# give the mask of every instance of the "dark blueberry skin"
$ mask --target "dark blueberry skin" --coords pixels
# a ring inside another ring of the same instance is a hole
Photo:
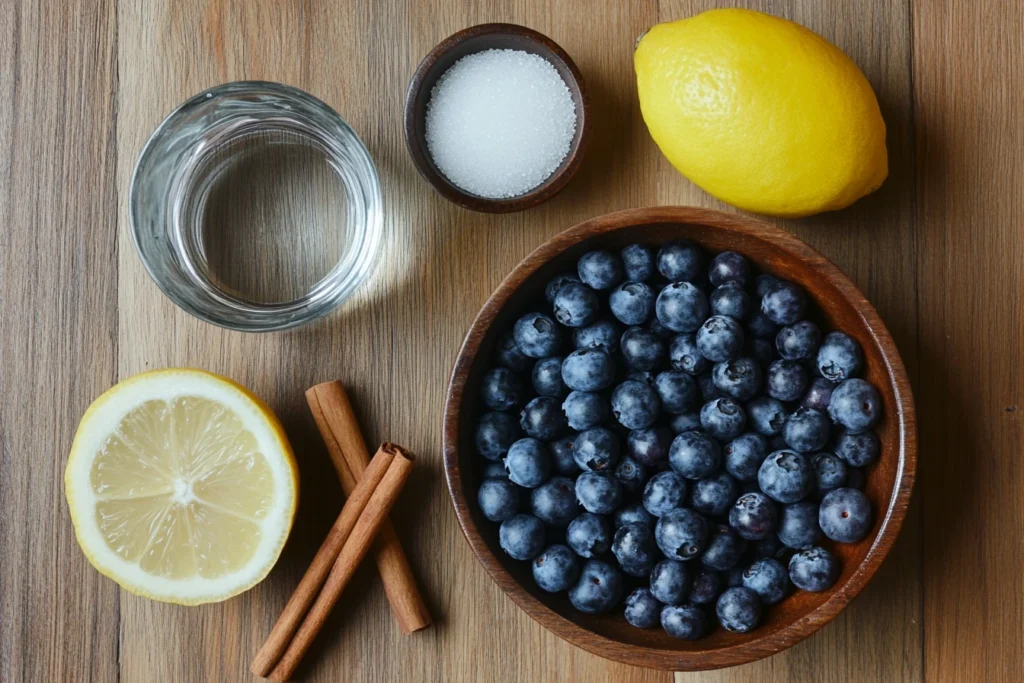
[[[774,558],[763,558],[756,561],[745,570],[742,578],[743,586],[755,592],[763,605],[772,605],[778,603],[785,597],[788,586],[788,570]]]
[[[796,502],[808,496],[814,489],[815,482],[813,465],[807,456],[797,452],[788,450],[781,450],[771,453],[765,460],[758,472],[758,485],[765,494],[778,502],[787,504]]]
[[[744,569],[737,566],[723,573],[725,577],[725,583],[727,588],[738,587],[743,586],[742,577]]]
[[[612,551],[623,571],[630,576],[639,577],[646,577],[650,572],[658,556],[658,550],[655,543],[653,533],[649,526],[639,523],[631,523],[618,528],[614,535],[612,546]]]
[[[594,392],[607,388],[614,382],[615,372],[615,364],[611,356],[604,349],[596,348],[574,350],[563,362],[561,372],[563,381],[570,390]]]
[[[713,362],[717,363],[734,358],[740,354],[743,348],[744,340],[743,329],[737,321],[729,317],[716,315],[708,318],[696,332],[696,343],[701,355]]]
[[[600,394],[591,392],[572,391],[562,404],[562,410],[568,424],[573,430],[582,431],[598,426],[606,421],[610,415],[610,407],[607,399]]]
[[[737,401],[726,397],[712,400],[705,404],[700,411],[701,424],[704,430],[717,439],[724,441],[730,441],[743,433],[747,421],[746,414],[742,407]]]
[[[781,433],[788,416],[785,407],[780,400],[769,396],[760,396],[747,403],[746,407],[751,428],[760,435],[767,436],[773,436]]]
[[[583,254],[578,263],[578,273],[580,280],[595,290],[609,290],[619,283],[623,276],[623,265],[619,255],[603,250],[596,250]]]
[[[607,553],[611,546],[612,536],[606,520],[602,517],[586,511],[571,521],[567,529],[566,538],[569,547],[578,555],[585,558],[593,558]]]
[[[736,566],[747,547],[747,541],[738,535],[733,529],[726,525],[718,525],[712,531],[706,547],[701,557],[701,562],[709,568],[721,571],[727,571]]]
[[[757,309],[750,317],[747,323],[746,328],[747,333],[753,337],[774,341],[780,327],[774,323],[763,313]]]
[[[511,518],[518,512],[520,489],[508,479],[499,479],[493,478],[484,480],[478,491],[478,504],[485,517],[491,521],[498,522]]]
[[[848,468],[845,462],[831,453],[819,453],[811,457],[815,475],[815,489],[817,496],[821,497],[833,490],[844,486],[847,480]]]
[[[681,371],[691,375],[699,375],[711,369],[712,363],[702,356],[696,344],[695,335],[691,334],[681,334],[673,337],[669,343],[669,360],[673,369]]]
[[[616,510],[614,514],[614,527],[617,529],[625,524],[634,523],[641,523],[653,528],[656,519],[646,510],[640,502],[631,502],[623,505]]]
[[[626,247],[619,253],[623,264],[624,278],[630,281],[647,282],[657,274],[654,252],[648,247],[642,245],[634,244]]]
[[[627,456],[622,458],[614,470],[614,476],[620,483],[625,492],[630,493],[637,493],[641,491],[647,481],[647,474],[644,466],[632,458]]]
[[[655,312],[658,320],[668,329],[678,333],[691,333],[699,329],[710,314],[710,305],[704,292],[694,285],[688,282],[675,282],[665,287],[658,295],[655,306]]]
[[[709,530],[707,522],[700,514],[685,508],[679,508],[670,511],[661,516],[655,526],[655,539],[658,546],[668,559],[689,560],[695,558],[702,552],[707,542]]]
[[[539,360],[534,366],[531,375],[532,386],[538,395],[554,398],[561,398],[569,391],[562,380],[561,369],[564,360],[560,355]]]
[[[671,339],[675,333],[663,325],[656,316],[649,319],[646,326],[660,339],[665,342]]]
[[[557,294],[561,287],[568,282],[581,282],[576,275],[567,273],[554,276],[545,286],[545,297],[548,304],[553,305]]]
[[[741,586],[736,586],[728,589],[719,596],[716,605],[716,614],[720,623],[726,630],[736,633],[747,633],[753,630],[759,623],[761,612],[760,600],[757,594],[748,588]]]
[[[828,413],[834,422],[851,432],[858,432],[866,430],[874,426],[881,416],[882,404],[878,391],[872,386],[863,380],[855,378],[843,381],[835,388],[830,399]]]
[[[638,628],[652,628],[658,624],[663,606],[652,594],[647,588],[637,588],[627,597],[624,615],[628,623]]]
[[[589,512],[597,514],[611,514],[620,505],[623,495],[623,489],[618,480],[611,474],[600,472],[583,472],[577,479],[575,484],[576,496],[582,506]]]
[[[753,310],[753,302],[749,294],[737,283],[729,282],[715,288],[709,296],[709,302],[712,315],[721,316],[727,316],[739,320],[743,320],[750,316]]]
[[[621,425],[631,430],[648,428],[656,421],[661,411],[661,403],[655,390],[646,383],[628,380],[616,387],[611,396],[611,404],[612,414]]]
[[[535,582],[539,587],[548,592],[558,592],[569,589],[577,580],[581,564],[577,556],[565,545],[557,544],[548,547],[532,561],[532,571]]]
[[[649,286],[641,282],[634,282],[630,281],[621,284],[612,291],[609,297],[609,309],[616,319],[627,325],[640,325],[650,318],[654,310],[655,294]]]
[[[724,472],[719,472],[708,477],[698,480],[691,485],[690,500],[690,507],[703,514],[715,517],[727,514],[739,495],[739,488],[736,481],[728,474]]]
[[[761,311],[773,322],[778,325],[791,325],[801,320],[804,316],[807,305],[807,298],[804,289],[793,283],[781,280],[763,296],[761,304]]]
[[[532,400],[524,407],[520,417],[520,426],[527,435],[534,438],[544,440],[551,440],[559,437],[567,431],[568,425],[563,414],[558,400],[550,397],[537,397]]]
[[[718,572],[701,566],[696,572],[693,578],[688,598],[691,602],[699,604],[709,604],[714,602],[724,588],[722,575]]]
[[[701,396],[702,401],[705,403],[716,399],[725,397],[714,384],[712,373],[709,371],[696,377],[696,379]]]
[[[621,454],[621,443],[618,436],[606,428],[598,427],[579,433],[573,444],[573,457],[578,467],[583,470],[597,472],[611,470],[618,461]]]
[[[505,459],[505,467],[509,474],[509,479],[514,483],[526,488],[535,488],[541,484],[549,478],[551,469],[551,458],[544,443],[534,438],[523,438],[512,444]]]
[[[666,413],[676,414],[693,411],[698,404],[699,390],[693,378],[687,373],[676,370],[660,372],[654,380],[654,388],[660,399],[662,408]]]
[[[575,488],[573,480],[566,477],[554,477],[533,490],[531,494],[531,509],[533,514],[547,524],[556,527],[565,527],[578,515],[579,511],[575,494]]]
[[[518,319],[515,324],[513,333],[516,344],[524,355],[537,359],[558,354],[562,341],[562,333],[557,323],[548,316],[541,313],[530,313]]]
[[[839,574],[839,564],[832,554],[820,547],[813,547],[794,554],[789,561],[789,576],[792,583],[797,587],[805,591],[819,592],[827,590],[833,586]]]
[[[833,540],[844,543],[852,543],[862,540],[871,530],[873,518],[871,505],[865,494],[858,490],[850,488],[838,488],[825,495],[819,509],[819,525],[826,536]]]
[[[850,467],[848,470],[848,474],[846,483],[846,487],[861,490],[863,490],[865,482],[865,475],[863,469],[859,467]]]
[[[754,492],[741,495],[737,500],[729,514],[729,523],[743,539],[754,541],[762,539],[775,532],[778,521],[778,513],[775,503],[763,493]]]
[[[700,417],[699,412],[689,412],[672,416],[670,422],[670,428],[673,434],[680,434],[685,432],[697,430],[701,429]]]
[[[610,563],[602,560],[588,560],[583,564],[578,581],[568,590],[568,596],[571,603],[577,610],[590,614],[595,614],[607,612],[620,602],[624,589],[622,574]]]
[[[502,522],[499,531],[499,540],[501,548],[510,556],[518,560],[529,560],[537,556],[543,549],[545,536],[543,523],[534,516],[523,514],[517,514]]]
[[[762,376],[760,365],[751,357],[740,357],[735,359],[717,363],[712,370],[712,380],[716,388],[726,396],[741,401],[747,401],[753,398],[761,388]]]
[[[651,428],[631,431],[627,439],[627,451],[632,458],[643,465],[649,467],[655,467],[667,462],[669,450],[672,439],[672,434],[668,429],[659,426]]]
[[[548,445],[552,460],[552,464],[554,471],[561,475],[575,477],[581,470],[574,460],[573,449],[575,438],[574,436],[567,436],[551,441]]]
[[[748,546],[748,555],[756,559],[771,557],[777,559],[787,553],[786,548],[778,539],[776,535],[772,535],[755,542],[751,542]]]
[[[787,547],[799,550],[808,548],[816,544],[820,539],[822,534],[818,520],[818,504],[807,501],[782,506],[777,536],[779,540]]]
[[[782,280],[776,276],[768,274],[761,274],[756,277],[754,287],[756,296],[762,298]]]
[[[486,462],[484,468],[483,475],[485,479],[497,479],[509,481],[508,474],[504,467],[504,464],[500,462]]]
[[[880,442],[878,437],[875,433],[870,431],[854,433],[844,431],[839,434],[836,440],[834,451],[836,455],[853,467],[861,467],[869,464],[876,460],[880,451]]]
[[[756,480],[758,470],[768,454],[765,436],[752,432],[748,432],[729,442],[723,450],[725,471],[734,478],[741,482],[750,482]]]
[[[482,396],[485,406],[490,410],[502,411],[511,410],[522,403],[525,396],[524,384],[519,375],[504,367],[493,368],[482,378]]]
[[[702,249],[694,243],[688,240],[681,240],[664,245],[658,250],[656,260],[658,272],[671,282],[696,281],[702,275],[706,258]]]
[[[781,433],[768,437],[768,449],[769,453],[781,450],[786,450],[789,448],[784,439]]]
[[[656,563],[650,573],[649,585],[651,593],[661,602],[668,605],[677,605],[682,603],[686,598],[689,592],[691,584],[691,578],[689,570],[683,561],[668,559]]]
[[[687,483],[672,471],[663,471],[652,476],[645,486],[643,494],[643,506],[653,517],[661,517],[670,511],[682,507],[687,491]]]
[[[615,353],[619,348],[620,341],[623,331],[619,325],[611,319],[603,318],[588,326],[576,329],[573,334],[573,341],[575,349],[602,348],[609,353]]]
[[[667,354],[664,342],[648,328],[633,327],[626,330],[623,334],[620,341],[620,349],[628,367],[633,370],[651,371],[655,370],[665,362]]]
[[[775,340],[776,347],[779,354],[783,359],[792,360],[800,360],[815,357],[821,338],[820,332],[815,324],[809,321],[800,321],[782,328],[778,333]]]
[[[833,382],[839,382],[854,377],[862,370],[864,361],[862,350],[858,342],[848,335],[842,332],[836,331],[826,335],[817,352],[816,361],[818,370],[822,377]]]
[[[824,378],[817,377],[811,380],[810,385],[800,403],[802,407],[814,409],[827,414],[829,401],[836,384]]]
[[[728,282],[734,282],[742,286],[750,281],[752,274],[750,263],[743,255],[733,251],[726,251],[720,253],[713,258],[708,269],[708,278],[712,286],[718,287]]]
[[[578,328],[591,324],[596,320],[600,312],[600,302],[598,294],[595,290],[580,282],[566,282],[559,288],[553,303],[553,312],[556,320],[567,327]]]
[[[660,618],[661,624],[666,633],[672,637],[687,640],[696,640],[701,638],[707,630],[707,618],[703,609],[694,604],[687,603],[677,606],[667,606],[662,609]]]
[[[774,343],[766,339],[756,338],[748,338],[748,353],[760,363],[765,366],[777,360],[777,354]]]
[[[500,339],[498,345],[497,357],[500,365],[516,372],[523,373],[528,372],[532,367],[534,360],[522,352],[519,348],[516,342],[513,334],[509,332]]]
[[[505,456],[512,444],[522,436],[521,428],[514,416],[503,412],[491,412],[485,414],[480,418],[475,435],[475,443],[477,450],[484,458],[494,461],[500,460]]]
[[[788,446],[794,450],[804,453],[811,453],[821,450],[828,442],[830,435],[830,422],[826,414],[816,410],[807,408],[799,408],[788,418],[783,428],[782,435]]]
[[[700,479],[709,476],[719,469],[721,462],[721,448],[715,440],[701,431],[688,431],[675,436],[669,451],[669,463],[673,471],[680,476],[689,479]]]
[[[656,377],[656,373],[649,371],[631,370],[625,375],[625,380],[637,381],[653,387]]]
[[[809,375],[804,365],[797,361],[777,360],[770,365],[766,373],[766,394],[781,401],[795,401],[801,398],[806,391],[809,384]]]

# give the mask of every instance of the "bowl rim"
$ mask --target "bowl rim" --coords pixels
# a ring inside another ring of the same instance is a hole
[[[807,244],[786,231],[753,218],[699,207],[666,206],[618,211],[586,220],[546,241],[518,264],[494,291],[474,319],[453,366],[443,415],[443,452],[445,473],[451,500],[461,528],[474,553],[494,581],[527,614],[560,637],[596,655],[635,666],[681,671],[699,671],[743,664],[774,654],[804,640],[834,618],[868,583],[890,551],[906,516],[915,478],[917,453],[916,414],[908,376],[891,336],[875,308],[838,267]],[[493,554],[472,519],[469,503],[463,493],[458,458],[459,416],[466,380],[489,325],[517,289],[544,264],[585,238],[632,226],[682,222],[747,234],[767,242],[801,260],[840,289],[864,325],[882,357],[896,403],[898,446],[898,460],[893,490],[879,530],[861,565],[822,605],[800,619],[767,634],[728,647],[711,650],[676,651],[623,643],[579,626],[553,610],[526,591]]]

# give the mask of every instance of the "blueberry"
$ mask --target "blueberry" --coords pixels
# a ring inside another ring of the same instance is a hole
[[[788,585],[788,573],[785,567],[774,558],[762,558],[750,565],[743,573],[743,586],[755,592],[763,605],[772,605],[778,603],[785,597]]]
[[[484,404],[489,410],[503,411],[513,409],[522,402],[525,396],[525,391],[523,383],[520,377],[509,369],[502,367],[491,369],[482,379],[482,396]]]
[[[725,577],[725,584],[727,588],[739,587],[743,585],[742,577],[744,568],[736,566],[723,573]]]
[[[531,509],[534,515],[550,526],[565,527],[576,517],[579,512],[575,494],[575,488],[573,480],[565,477],[554,477],[533,490],[531,494]]]
[[[651,594],[661,602],[668,605],[679,605],[685,600],[690,590],[691,579],[690,573],[683,561],[668,559],[656,563],[650,573],[649,583]]]
[[[847,466],[845,462],[831,453],[818,453],[812,457],[812,465],[814,469],[816,494],[820,497],[833,490],[845,485],[847,477]]]
[[[533,363],[533,359],[528,356],[521,351],[517,344],[513,334],[511,332],[501,337],[498,343],[498,349],[497,353],[498,361],[502,366],[514,371],[522,373],[529,371]]]
[[[535,488],[548,479],[551,468],[550,456],[544,444],[535,438],[524,438],[517,441],[509,448],[505,463],[511,482],[527,488]]]
[[[499,522],[510,518],[518,512],[520,488],[507,479],[485,479],[479,488],[477,500],[483,514],[488,520]]]
[[[821,537],[821,531],[818,520],[818,513],[819,507],[816,503],[806,501],[782,506],[777,536],[785,546],[795,549],[806,549],[817,543]]]
[[[607,420],[610,414],[609,404],[606,398],[597,393],[592,392],[572,391],[562,404],[562,410],[568,424],[573,430],[582,431],[598,426]]]
[[[830,434],[830,421],[824,413],[813,409],[805,408],[799,408],[788,418],[783,428],[782,434],[788,446],[794,450],[804,453],[810,453],[818,451],[827,444]]]
[[[548,547],[532,561],[532,571],[535,582],[542,589],[549,592],[558,592],[570,588],[578,578],[580,567],[579,560],[566,545],[557,544]]]
[[[649,371],[631,370],[625,375],[625,380],[636,381],[653,387],[656,377],[656,373]]]
[[[801,400],[800,406],[827,413],[828,405],[830,398],[835,386],[835,383],[824,378],[816,377],[811,382],[809,387]]]
[[[559,474],[574,477],[581,471],[574,459],[573,450],[575,436],[566,436],[552,441],[548,444],[554,470]]]
[[[748,432],[729,442],[723,450],[724,456],[724,469],[734,478],[742,482],[756,481],[758,470],[767,456],[766,443],[764,436],[752,432]]]
[[[668,559],[688,560],[697,557],[705,547],[708,536],[708,526],[706,520],[696,512],[685,508],[678,508],[669,511],[660,517],[655,527],[655,539],[658,546]]]
[[[858,342],[843,332],[835,331],[826,335],[818,350],[816,360],[817,367],[822,377],[831,381],[837,382],[849,379],[859,374],[862,369],[864,360],[862,350]]]
[[[766,375],[766,391],[768,395],[781,401],[795,401],[802,397],[808,387],[809,381],[808,373],[805,367],[797,361],[783,360],[774,361],[768,368]]]
[[[573,341],[575,349],[602,348],[610,354],[618,351],[621,336],[623,332],[620,326],[613,320],[605,318],[599,320],[588,326],[575,329],[573,336]]]
[[[681,240],[664,245],[658,251],[656,261],[658,270],[661,275],[672,282],[691,281],[696,281],[702,273],[705,262],[705,256],[703,250],[690,240]]]
[[[696,332],[696,343],[701,355],[713,362],[721,362],[736,357],[742,350],[744,341],[743,330],[737,321],[729,317],[716,315],[708,318]]]
[[[708,477],[697,480],[691,487],[690,504],[693,509],[703,514],[711,516],[717,516],[726,515],[739,495],[739,489],[735,480],[728,474],[724,472],[719,472]]]
[[[655,370],[665,362],[666,354],[665,345],[658,336],[648,329],[637,327],[633,327],[626,330],[623,334],[620,341],[620,347],[627,366],[634,370]]]
[[[675,332],[664,326],[656,317],[650,318],[647,322],[647,327],[660,339],[666,342],[674,336]]]
[[[654,254],[650,248],[637,244],[626,246],[620,253],[625,279],[630,281],[645,282],[654,277],[657,271]]]
[[[531,375],[532,386],[538,395],[554,398],[559,398],[567,394],[567,389],[562,379],[561,370],[564,359],[558,355],[540,360],[534,365]]]
[[[669,449],[672,441],[672,434],[665,427],[655,427],[631,431],[627,439],[627,451],[631,457],[644,466],[653,467],[667,462]]]
[[[550,397],[538,397],[533,399],[524,407],[520,417],[520,426],[527,435],[534,438],[544,440],[552,440],[562,435],[568,428],[565,418],[561,411],[558,400]]]
[[[700,431],[690,431],[681,433],[674,438],[669,451],[669,463],[673,471],[682,477],[689,479],[700,479],[708,476],[717,471],[721,463],[721,449],[718,443],[706,434]]]
[[[644,509],[655,517],[660,517],[672,510],[682,506],[687,492],[687,483],[672,471],[663,471],[652,476],[645,486],[642,499]]]
[[[792,325],[803,318],[807,304],[807,298],[803,289],[794,283],[781,280],[762,297],[761,310],[770,320],[778,325]]]
[[[667,606],[662,609],[660,619],[663,628],[667,634],[673,637],[686,640],[696,640],[702,637],[707,629],[705,612],[695,604],[686,603],[678,606]]]
[[[825,495],[819,509],[819,525],[826,536],[835,541],[846,543],[852,543],[862,540],[871,530],[873,518],[871,506],[865,494],[853,488],[838,488]]]
[[[645,588],[637,588],[627,597],[624,615],[628,623],[638,628],[652,628],[658,624],[663,605]]]
[[[756,559],[765,558],[773,558],[777,559],[783,556],[787,551],[778,539],[777,535],[771,535],[758,541],[753,542],[748,545],[748,554]]]
[[[618,255],[604,250],[596,250],[583,254],[578,263],[578,275],[584,283],[597,290],[607,290],[613,288],[623,277],[623,268],[622,261]]]
[[[568,592],[570,603],[579,611],[590,614],[605,613],[621,601],[623,590],[623,578],[617,569],[610,563],[600,560],[589,560],[583,564],[578,581]]]
[[[819,547],[813,547],[794,554],[789,563],[789,573],[790,579],[795,586],[803,590],[817,592],[824,591],[832,587],[838,578],[839,568],[837,560],[826,549]]]
[[[774,435],[768,437],[768,452],[771,453],[782,450],[788,450],[789,448],[785,441],[785,440],[781,433]]]
[[[722,577],[719,572],[701,566],[694,575],[688,598],[691,602],[699,604],[708,604],[715,601],[724,587]]]
[[[774,344],[767,339],[757,338],[748,338],[747,343],[747,349],[750,355],[754,357],[759,363],[766,366],[773,362],[777,359],[777,353]]]
[[[787,413],[784,406],[780,400],[767,396],[760,396],[747,403],[746,407],[751,427],[757,433],[764,436],[773,436],[781,433],[787,418]]]
[[[743,432],[746,425],[746,415],[741,405],[736,401],[730,398],[717,398],[706,403],[701,409],[700,416],[702,427],[712,436],[723,441],[729,441],[737,437]]]
[[[513,416],[507,413],[499,412],[490,412],[485,414],[480,418],[475,435],[475,443],[477,451],[485,458],[489,460],[499,460],[504,457],[511,445],[522,436],[520,427]]]
[[[640,325],[649,319],[654,310],[655,294],[649,286],[641,282],[634,282],[630,281],[619,285],[611,293],[609,299],[609,309],[618,320],[627,325]]]
[[[646,472],[644,466],[630,457],[623,457],[614,469],[614,475],[627,493],[636,493],[642,490],[647,480]]]
[[[751,313],[753,309],[753,303],[749,294],[738,284],[734,282],[729,282],[715,288],[709,296],[710,311],[715,316],[727,316],[739,320],[746,319]]]
[[[711,370],[696,376],[696,380],[702,401],[705,403],[716,399],[726,397],[722,393],[714,384]]]
[[[726,283],[734,282],[742,286],[747,284],[751,278],[751,269],[749,261],[742,255],[734,251],[724,251],[715,256],[708,268],[708,278],[712,286],[716,287]]]
[[[541,313],[530,313],[520,318],[515,324],[513,333],[516,345],[527,356],[533,358],[542,358],[554,355],[559,351],[562,341],[562,335],[558,324],[548,316]]]
[[[860,467],[870,464],[878,457],[880,450],[880,442],[878,436],[872,431],[860,432],[851,432],[843,431],[838,435],[835,445],[835,454],[853,467]]]
[[[712,363],[702,356],[696,344],[695,334],[681,334],[672,337],[669,343],[669,360],[673,369],[681,371],[691,375],[698,375],[710,369]]]
[[[544,524],[538,519],[530,515],[522,514],[517,514],[503,521],[499,529],[499,540],[501,548],[514,559],[521,560],[530,560],[540,553],[544,545]]]
[[[563,285],[569,282],[580,282],[579,278],[575,275],[566,273],[557,275],[547,282],[545,289],[545,297],[549,305],[553,305],[558,292]]]
[[[763,313],[757,309],[750,317],[746,325],[746,331],[752,337],[769,340],[774,340],[780,327],[774,323]]]
[[[760,274],[755,279],[755,292],[758,298],[762,298],[782,280],[776,276],[768,274]]]
[[[698,399],[698,388],[692,377],[684,372],[676,370],[660,372],[656,377],[653,386],[660,399],[662,408],[668,413],[677,414],[691,411],[695,409]]]
[[[660,401],[654,389],[645,383],[627,380],[616,387],[612,394],[611,401],[612,414],[620,424],[629,429],[642,429],[650,427],[657,419],[661,409]]]
[[[747,541],[739,536],[737,532],[727,525],[719,525],[712,529],[707,545],[701,557],[701,562],[706,566],[713,569],[724,571],[731,569],[737,564],[746,549]]]
[[[649,513],[646,510],[640,502],[631,502],[623,505],[616,510],[614,514],[614,527],[617,529],[625,524],[634,523],[641,523],[653,528],[655,518]]]
[[[742,357],[718,363],[712,368],[712,380],[716,388],[726,396],[741,401],[747,401],[753,398],[760,389],[762,378],[761,368],[754,359],[747,357]]]
[[[775,504],[763,493],[752,492],[741,495],[737,500],[729,514],[729,525],[733,527],[741,537],[747,540],[760,540],[775,532],[778,516]]]
[[[821,337],[820,332],[815,324],[809,321],[800,321],[782,328],[778,333],[775,340],[776,347],[779,354],[783,359],[792,360],[800,360],[810,358],[816,354]]]
[[[655,305],[655,312],[658,320],[667,328],[675,332],[695,332],[704,322],[710,314],[710,305],[704,292],[694,285],[688,282],[677,282],[667,286],[658,294]]]
[[[606,520],[602,517],[588,512],[584,512],[571,521],[567,529],[566,536],[567,543],[576,554],[585,558],[593,558],[607,553],[611,546],[611,534]]]
[[[623,571],[630,576],[645,577],[649,574],[656,560],[658,553],[652,530],[646,525],[639,523],[630,523],[621,527],[615,532],[612,545],[612,551]]]
[[[728,588],[718,599],[716,605],[716,614],[720,623],[726,630],[737,633],[747,633],[751,631],[757,626],[760,619],[761,611],[760,600],[755,592],[742,586]]]
[[[610,514],[620,505],[623,493],[621,484],[611,474],[600,472],[583,472],[576,480],[575,488],[577,498],[582,506],[589,512],[597,514]]]
[[[684,432],[697,430],[701,428],[700,417],[699,412],[689,412],[672,416],[670,422],[670,427],[673,434],[680,434]]]
[[[589,348],[574,351],[564,359],[561,370],[563,382],[570,390],[591,392],[601,390],[611,386],[614,380],[615,370],[615,364],[608,352],[599,348]]]
[[[814,469],[808,457],[798,452],[787,450],[780,450],[770,454],[762,464],[758,473],[758,484],[762,491],[771,498],[781,503],[794,503],[806,497],[814,488]]]
[[[554,318],[565,327],[578,328],[589,325],[596,320],[600,312],[599,295],[591,288],[581,282],[566,282],[559,289],[554,299],[553,306]]]
[[[579,468],[585,471],[601,471],[610,470],[618,462],[621,451],[621,444],[618,436],[606,428],[596,427],[577,434],[573,447],[573,457]]]
[[[509,481],[508,474],[504,467],[504,464],[500,462],[486,462],[484,466],[483,475],[484,479],[497,479]]]
[[[851,432],[863,431],[875,425],[879,420],[881,413],[881,399],[876,389],[863,380],[854,378],[843,381],[835,388],[830,399],[828,411],[829,415],[834,422]]]

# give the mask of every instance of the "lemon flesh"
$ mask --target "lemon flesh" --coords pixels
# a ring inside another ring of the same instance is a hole
[[[641,38],[633,57],[642,114],[652,136],[664,155],[682,174],[709,193],[742,209],[763,214],[794,217],[843,208],[879,187],[888,174],[884,124],[874,92],[861,71],[842,51],[816,34],[792,22],[748,9],[711,10],[687,19],[656,25]]]

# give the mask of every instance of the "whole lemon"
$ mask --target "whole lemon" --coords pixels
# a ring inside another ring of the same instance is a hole
[[[862,72],[842,51],[813,32],[793,22],[751,10],[722,9],[654,26],[640,40],[633,56],[642,115],[656,144],[678,171],[709,193],[744,210],[772,215],[794,217],[843,208],[878,188],[887,176],[885,127],[874,92]]]

